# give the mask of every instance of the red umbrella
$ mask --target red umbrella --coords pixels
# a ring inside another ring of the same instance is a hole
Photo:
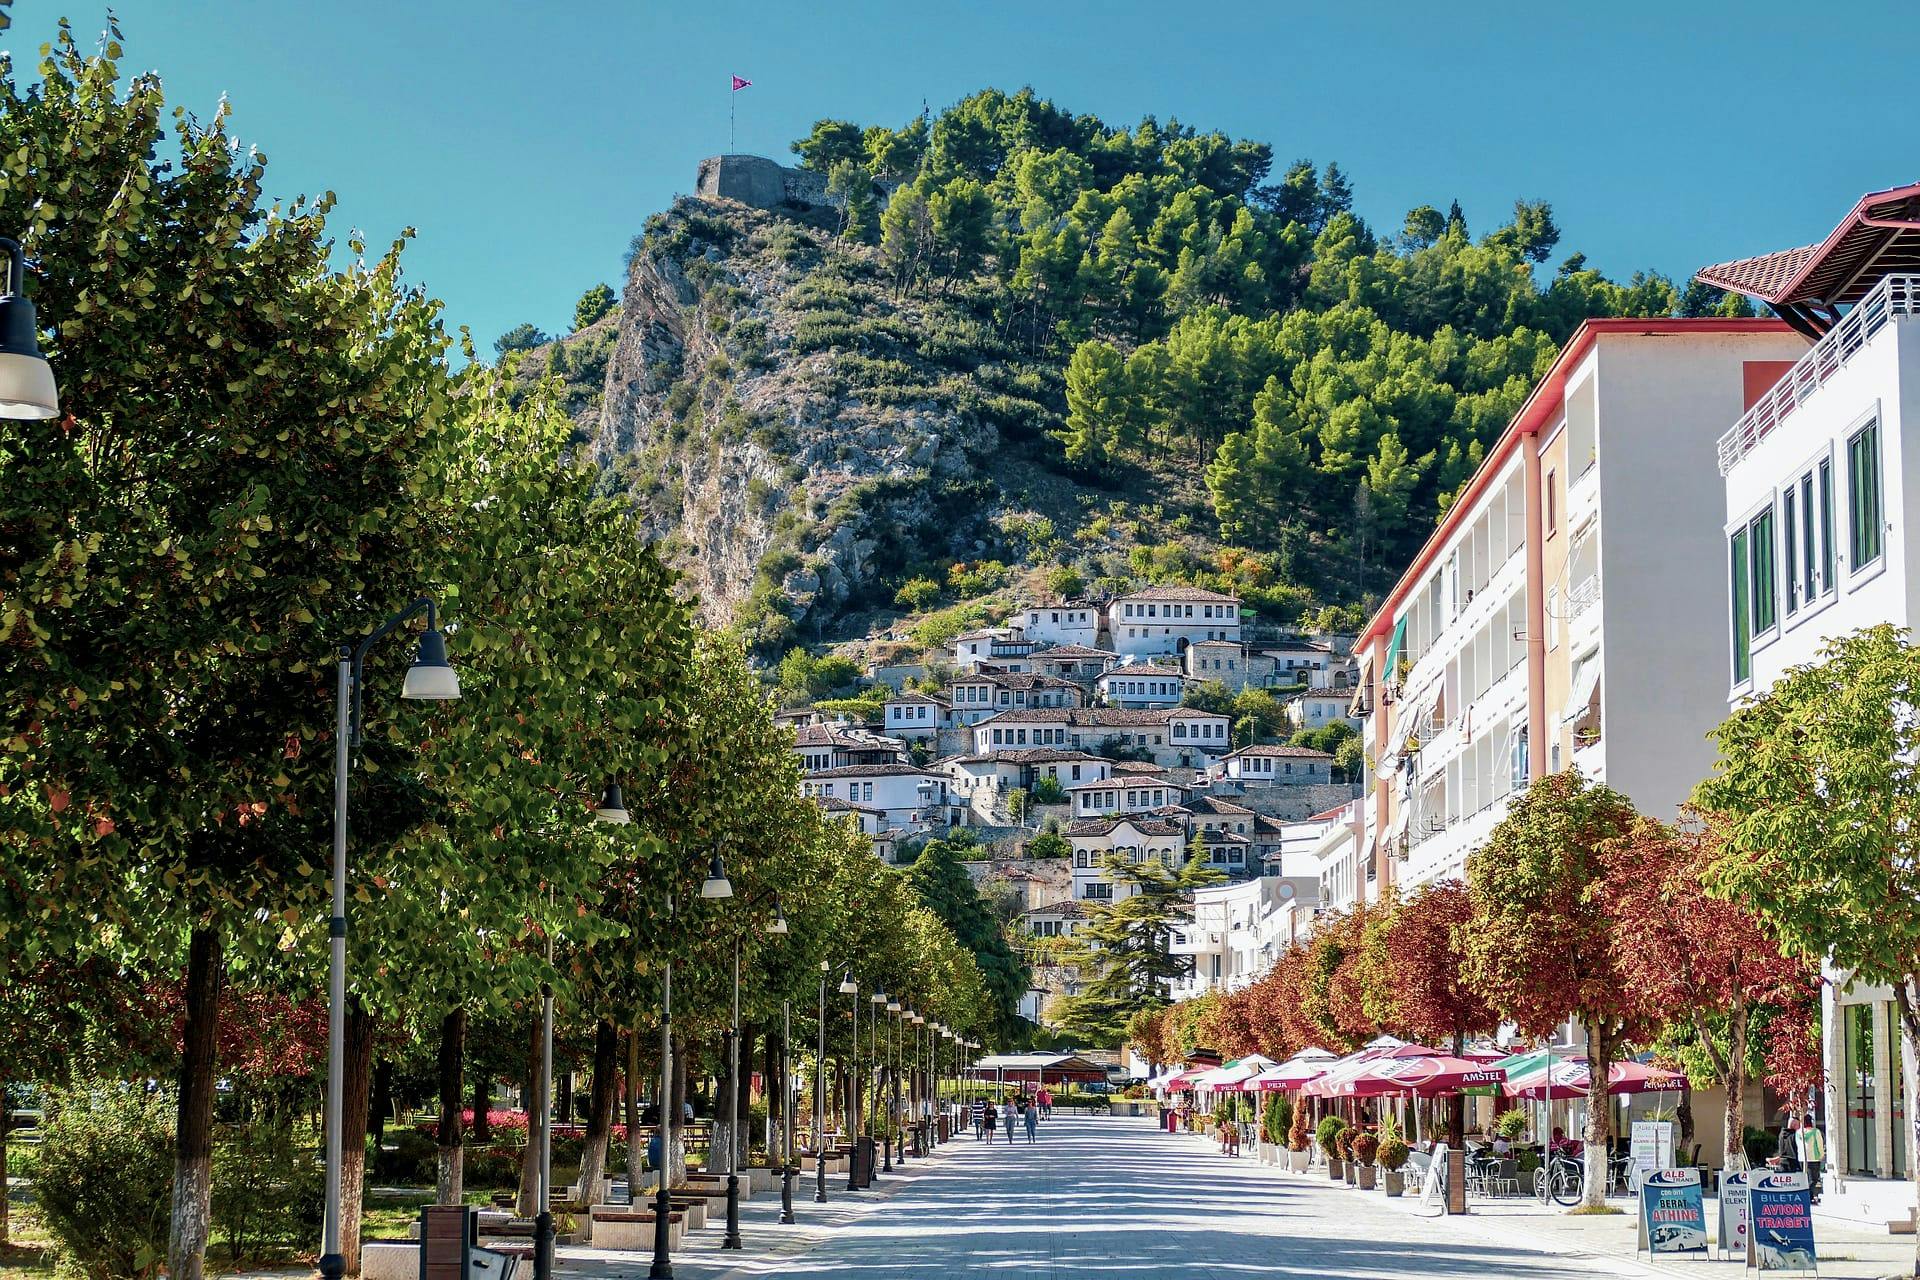
[[[1588,1096],[1591,1080],[1589,1063],[1584,1057],[1553,1061],[1549,1086],[1545,1064],[1506,1081],[1504,1088],[1508,1096],[1525,1100],[1583,1098]],[[1613,1063],[1609,1072],[1607,1093],[1614,1095],[1647,1092],[1678,1091],[1683,1085],[1678,1073],[1635,1061]]]
[[[1364,1097],[1408,1095],[1429,1098],[1450,1095],[1467,1088],[1501,1083],[1507,1075],[1503,1069],[1465,1058],[1444,1054],[1427,1054],[1417,1057],[1382,1059],[1368,1064],[1367,1069],[1337,1085],[1337,1096]]]

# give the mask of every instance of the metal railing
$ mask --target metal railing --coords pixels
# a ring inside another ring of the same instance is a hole
[[[1783,420],[1848,364],[1880,330],[1897,317],[1920,314],[1920,275],[1888,275],[1864,297],[1788,371],[1770,391],[1754,404],[1718,442],[1719,471],[1724,476]]]
[[[1568,620],[1577,619],[1600,599],[1600,582],[1597,574],[1589,576],[1571,590],[1567,597]]]

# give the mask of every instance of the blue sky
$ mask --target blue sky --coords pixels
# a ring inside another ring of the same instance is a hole
[[[208,115],[223,92],[234,102],[236,134],[266,152],[273,194],[337,192],[336,229],[361,228],[377,246],[409,224],[419,229],[408,267],[483,347],[519,320],[564,330],[577,295],[596,280],[619,284],[623,252],[647,216],[690,187],[699,158],[726,149],[729,73],[756,82],[738,95],[738,150],[779,157],[821,115],[895,124],[982,87],[1031,87],[1066,108],[1129,124],[1148,113],[1271,143],[1278,159],[1337,160],[1354,181],[1359,212],[1389,230],[1410,206],[1459,199],[1476,234],[1504,218],[1516,196],[1551,200],[1568,250],[1621,277],[1642,266],[1683,278],[1698,265],[1820,238],[1861,192],[1920,178],[1920,112],[1898,107],[1920,40],[1920,4],[1882,0],[1787,4],[1780,0],[1474,4],[1077,0],[1001,2],[654,0],[385,0],[119,0],[128,68],[160,70],[172,101]],[[106,8],[17,0],[14,29],[0,38],[29,67],[61,12],[90,38]]]

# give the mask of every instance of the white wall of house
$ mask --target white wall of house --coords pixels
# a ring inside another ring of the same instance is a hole
[[[1090,647],[1095,646],[1099,625],[1099,614],[1095,606],[1087,602],[1073,602],[1064,605],[1030,606],[1020,614],[1022,629],[1026,638],[1044,645],[1080,645]]]
[[[1135,709],[1154,709],[1178,706],[1183,696],[1185,679],[1182,675],[1159,670],[1145,671],[1123,665],[1101,675],[1096,682],[1096,688],[1103,701],[1112,706]]]
[[[928,808],[943,809],[949,802],[949,781],[944,775],[930,771],[855,773],[837,777],[811,777],[803,779],[803,792],[807,794],[847,800],[851,803],[883,812],[893,826],[912,829],[925,825],[923,816]],[[921,789],[923,782],[929,788],[924,799]]]
[[[1131,862],[1158,860],[1164,866],[1179,866],[1185,855],[1185,834],[1177,825],[1155,821],[1122,819],[1111,830],[1098,834],[1069,834],[1068,839],[1073,851],[1074,898],[1098,901],[1131,896],[1134,887],[1123,881],[1117,883],[1106,864],[1109,855]]]
[[[932,737],[950,722],[950,716],[945,706],[927,699],[910,698],[888,701],[884,707],[884,730],[889,735],[911,740]]]
[[[1239,641],[1242,635],[1237,601],[1171,601],[1122,595],[1109,604],[1107,614],[1109,646],[1124,657],[1182,653],[1191,644],[1207,640]]]

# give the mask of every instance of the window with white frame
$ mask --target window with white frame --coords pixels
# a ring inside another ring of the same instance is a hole
[[[1883,541],[1881,471],[1877,419],[1867,423],[1849,436],[1847,445],[1850,527],[1849,531],[1850,569],[1856,572],[1880,559]]]

